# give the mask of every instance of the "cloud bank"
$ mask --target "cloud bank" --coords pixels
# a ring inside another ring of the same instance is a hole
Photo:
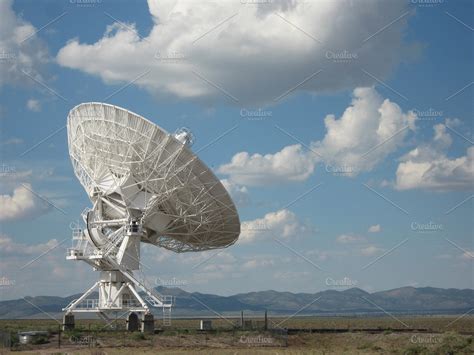
[[[148,0],[148,6],[154,25],[150,32],[143,35],[138,33],[134,24],[115,22],[107,27],[102,37],[94,43],[82,43],[79,38],[72,39],[57,53],[57,62],[62,66],[82,71],[99,77],[106,83],[132,83],[158,96],[211,102],[222,99],[240,104],[253,105],[275,102],[293,92],[302,91],[314,93],[346,89],[375,83],[373,76],[382,79],[388,76],[402,58],[408,58],[414,47],[404,43],[403,35],[409,17],[408,2],[365,0],[358,1],[357,6],[351,6],[350,2],[329,0],[314,2],[280,0],[248,3],[240,1],[202,2],[197,7],[193,2],[184,0],[178,1]]]
[[[399,190],[408,190],[417,188],[441,191],[463,189],[472,189],[474,186],[474,147],[469,147],[466,152],[466,155],[451,158],[447,156],[447,151],[452,143],[452,139],[447,130],[449,120],[446,123],[438,124],[433,127],[434,131],[433,139],[429,142],[418,146],[400,159],[401,160],[396,172],[396,177],[395,188]]]
[[[10,221],[33,217],[46,213],[50,210],[50,206],[32,193],[31,184],[23,184],[23,185],[16,187],[11,195],[8,194],[0,195],[0,204],[2,207],[0,211],[0,221]]]
[[[232,181],[241,184],[255,186],[273,183],[304,181],[313,173],[316,162],[313,152],[306,152],[300,144],[283,147],[281,151],[271,154],[262,155],[257,153],[251,155],[247,152],[242,152],[235,154],[229,163],[222,165],[217,169],[219,173],[230,176]]]
[[[403,145],[409,132],[415,130],[416,115],[412,111],[404,112],[395,102],[382,98],[374,88],[356,88],[353,92],[353,100],[338,119],[331,113],[324,118],[326,132],[322,140],[310,142],[310,150],[304,148],[299,144],[287,146],[280,151],[273,154],[250,154],[246,152],[240,152],[234,155],[229,163],[223,164],[218,168],[218,172],[228,176],[231,181],[250,186],[266,185],[270,183],[279,183],[305,181],[312,175],[318,163],[323,163],[328,173],[355,176],[361,172],[371,171],[374,167]]]
[[[285,209],[274,212],[267,213],[264,217],[249,221],[242,222],[241,233],[239,239],[239,243],[250,243],[258,241],[267,240],[271,238],[279,238],[288,239],[295,238],[299,236],[307,235],[314,230],[311,226],[306,223],[301,221],[294,213],[286,209]]]
[[[1,16],[0,27],[0,87],[7,84],[16,85],[29,85],[33,83],[32,79],[27,76],[30,76],[37,80],[43,80],[44,65],[49,62],[49,55],[46,45],[40,40],[36,34],[37,29],[30,23],[15,14],[12,8],[12,0],[5,0],[0,2],[0,12]]]

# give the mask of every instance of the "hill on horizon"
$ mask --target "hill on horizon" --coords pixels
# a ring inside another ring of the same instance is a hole
[[[253,313],[268,310],[271,314],[278,315],[292,314],[298,312],[302,315],[327,315],[374,314],[387,312],[394,313],[427,314],[455,314],[464,313],[474,308],[474,289],[448,289],[429,287],[422,287],[418,288],[409,286],[389,290],[370,293],[358,288],[353,288],[342,290],[329,290],[313,293],[301,293],[283,292],[271,290],[243,293],[230,296],[223,296],[193,292],[188,292],[179,288],[157,287],[157,291],[163,294],[175,296],[175,305],[173,309],[173,315],[180,317],[215,316],[214,312],[231,315],[237,315],[241,310]],[[0,319],[35,318],[58,316],[62,313],[61,309],[81,295],[72,295],[67,297],[45,296],[27,297],[20,299],[0,301]],[[93,294],[90,298],[95,298],[98,294]]]

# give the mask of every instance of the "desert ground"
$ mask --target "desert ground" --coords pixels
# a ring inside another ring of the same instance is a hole
[[[131,333],[124,330],[125,322],[120,319],[111,324],[112,328],[97,320],[77,320],[75,331],[62,332],[59,344],[59,322],[52,320],[0,320],[0,331],[11,334],[11,349],[3,348],[1,353],[42,354],[162,354],[179,354],[192,352],[206,354],[384,354],[474,354],[473,336],[474,332],[474,317],[469,315],[462,316],[429,316],[358,318],[301,317],[288,319],[282,318],[269,318],[268,330],[263,330],[263,319],[252,319],[252,329],[242,329],[238,327],[239,319],[213,319],[213,331],[199,331],[199,319],[174,319],[170,327],[161,327],[160,321],[156,321],[156,334]],[[17,332],[27,330],[49,330],[50,336],[37,340],[36,344],[22,345],[18,343]]]

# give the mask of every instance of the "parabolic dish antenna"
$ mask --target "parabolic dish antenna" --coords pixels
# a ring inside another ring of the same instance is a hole
[[[189,148],[194,138],[188,129],[181,129],[172,135],[143,117],[119,107],[102,103],[83,103],[73,108],[68,115],[67,125],[69,152],[75,173],[91,199],[94,207],[84,211],[82,215],[87,228],[74,231],[75,246],[68,250],[68,259],[83,260],[101,271],[101,279],[87,292],[64,309],[70,320],[73,312],[82,311],[97,312],[105,318],[108,311],[115,310],[149,313],[148,307],[134,287],[138,287],[147,294],[149,304],[169,312],[172,304],[137,278],[133,271],[140,269],[140,243],[144,242],[178,252],[200,251],[228,247],[236,241],[240,233],[240,221],[234,204],[225,188],[213,173]],[[99,290],[99,300],[89,300],[88,297],[97,286]]]

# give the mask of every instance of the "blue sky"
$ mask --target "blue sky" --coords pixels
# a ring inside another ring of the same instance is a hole
[[[374,291],[409,285],[466,288],[473,288],[472,178],[474,153],[472,144],[473,82],[473,3],[469,1],[346,1],[320,2],[286,1],[204,3],[198,9],[186,0],[170,6],[167,1],[72,1],[2,1],[0,103],[2,177],[0,190],[2,206],[0,240],[0,299],[46,294],[67,295],[87,289],[97,276],[89,267],[65,260],[65,248],[70,245],[70,226],[90,203],[73,172],[68,154],[65,124],[69,109],[82,102],[103,101],[129,109],[149,119],[171,132],[186,125],[196,138],[193,150],[204,148],[199,155],[225,183],[236,203],[243,223],[241,239],[233,246],[220,252],[176,255],[158,248],[144,247],[145,274],[157,285],[175,283],[187,290],[223,294],[270,289],[295,292],[314,292],[335,287],[333,281],[350,280],[348,284]]]

